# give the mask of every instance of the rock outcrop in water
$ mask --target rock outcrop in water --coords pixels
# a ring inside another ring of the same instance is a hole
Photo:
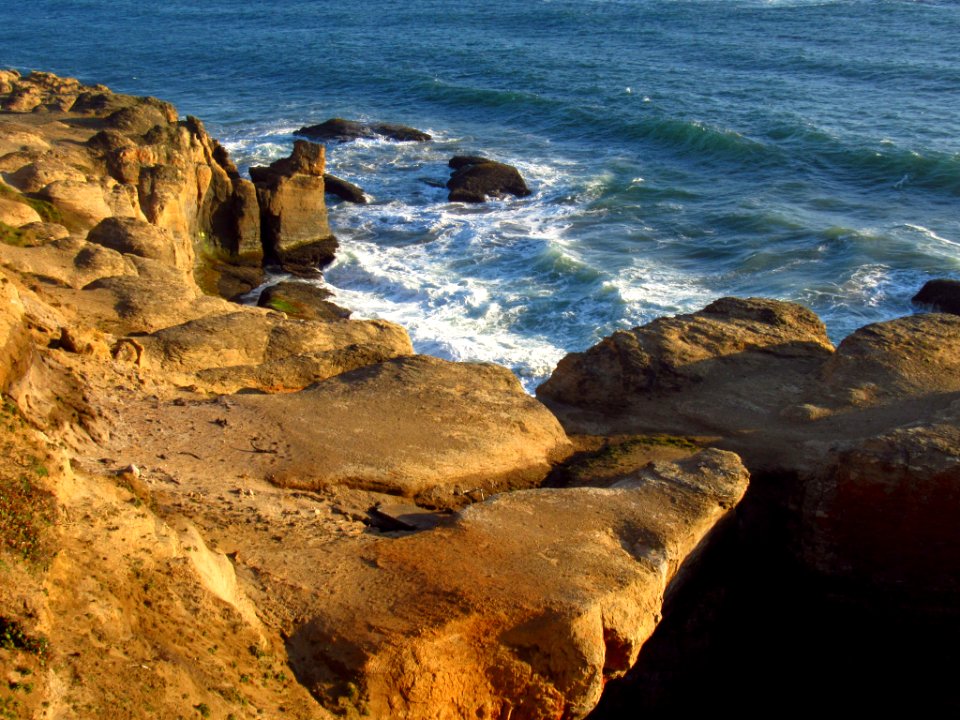
[[[446,186],[450,191],[448,198],[451,202],[483,202],[489,198],[503,198],[509,195],[520,197],[529,196],[531,192],[517,169],[512,166],[477,156],[456,156],[447,163],[453,169],[453,173]]]
[[[431,135],[422,131],[407,126],[389,123],[371,123],[348,120],[340,118],[332,118],[320,124],[300,128],[294,134],[315,140],[326,141],[346,142],[359,139],[368,139],[383,138],[399,142],[425,142],[432,139]]]
[[[886,601],[913,611],[960,606],[956,577],[960,576],[960,537],[944,518],[960,510],[960,469],[952,426],[960,421],[960,318],[943,314],[918,315],[863,327],[833,349],[816,317],[799,306],[767,300],[725,298],[694,314],[657,320],[633,331],[616,333],[584,353],[566,356],[536,394],[557,413],[568,432],[603,434],[665,432],[713,438],[712,444],[738,452],[755,475],[768,478],[796,477],[795,496],[784,501],[801,509],[794,551],[807,565],[868,605],[881,590]]]
[[[729,634],[713,605],[718,593],[699,594],[693,614],[681,599],[716,573],[716,555],[758,527],[776,526],[820,593],[835,595],[868,619],[880,604],[893,615],[942,629],[960,606],[960,544],[957,540],[960,317],[922,314],[862,328],[834,349],[815,315],[796,305],[768,300],[722,298],[698,313],[658,320],[566,358],[533,400],[505,368],[416,356],[402,327],[324,314],[313,293],[281,287],[257,309],[223,299],[255,281],[263,248],[288,261],[327,237],[323,201],[323,148],[307,143],[246,182],[198,120],[179,121],[172,106],[45,74],[0,74],[0,413],[0,605],[1,706],[25,717],[205,716],[374,717],[582,718],[634,663],[658,693],[666,662],[696,666],[694,635]],[[741,672],[729,660],[704,677]],[[773,565],[757,573],[752,591],[766,584]],[[701,685],[676,692],[698,697]]]

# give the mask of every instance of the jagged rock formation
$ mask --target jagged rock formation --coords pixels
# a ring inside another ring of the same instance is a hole
[[[949,428],[958,421],[960,318],[929,313],[866,326],[847,337],[834,352],[815,316],[798,306],[766,300],[725,298],[692,315],[657,320],[633,331],[616,333],[584,353],[566,356],[537,394],[558,414],[567,431],[601,434],[663,432],[712,437],[715,444],[739,452],[752,472],[771,478],[798,477],[785,504],[800,508],[794,552],[810,567],[863,602],[873,602],[882,588],[885,601],[920,612],[960,602],[954,578],[960,573],[957,535],[944,518],[960,509],[955,438]],[[931,548],[937,549],[935,562],[919,558]]]
[[[266,167],[251,167],[250,172],[257,189],[265,251],[269,261],[277,263],[289,270],[309,273],[330,263],[333,259],[337,243],[328,225],[324,194],[325,149],[320,145],[299,140],[295,144],[291,156],[279,160]]]
[[[171,105],[47,75],[0,73],[0,198],[0,384],[4,416],[0,428],[0,504],[0,626],[8,640],[0,651],[0,704],[19,713],[74,717],[219,716],[320,718],[366,711],[383,716],[583,717],[597,701],[605,680],[623,673],[655,626],[671,592],[692,570],[716,523],[734,512],[748,476],[734,454],[690,451],[622,474],[614,488],[536,489],[575,448],[557,420],[503,368],[415,356],[406,332],[394,324],[298,311],[315,303],[287,290],[259,309],[224,300],[257,279],[261,252],[287,265],[315,265],[331,239],[324,212],[323,147],[298,141],[291,156],[252,173],[257,186],[240,178],[225,152],[193,117],[179,122]],[[380,531],[370,518],[400,503],[424,531],[413,536]],[[38,679],[30,697],[15,695],[30,672]]]
[[[297,282],[283,281],[263,288],[257,302],[258,306],[272,309],[298,319],[317,320],[348,319],[352,312],[329,301],[334,293],[309,282]]]
[[[954,314],[960,314],[960,281],[947,279],[935,279],[927,282],[912,299],[913,303],[921,306],[925,306],[939,312],[944,312]]]

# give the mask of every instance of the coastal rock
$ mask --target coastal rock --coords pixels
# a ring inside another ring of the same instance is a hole
[[[127,253],[141,257],[153,259],[185,271],[192,271],[194,261],[191,244],[178,244],[176,239],[171,233],[145,221],[134,218],[109,217],[90,230],[86,238],[88,242],[104,246],[122,253]]]
[[[280,282],[263,289],[258,300],[258,306],[272,309],[298,319],[326,321],[350,318],[351,311],[326,300],[334,295],[331,291],[306,282]]]
[[[519,197],[529,196],[531,192],[517,169],[513,166],[476,156],[456,156],[447,163],[454,171],[446,186],[450,191],[448,198],[451,202],[483,202],[488,198],[502,198],[509,194]]]
[[[243,389],[278,390],[297,390],[335,375],[413,352],[407,333],[400,327],[384,321],[363,321],[313,322],[289,319],[280,314],[247,308],[224,314],[213,314],[159,330],[138,340],[144,349],[141,363],[144,367],[165,373],[171,380],[206,391],[230,393]]]
[[[0,195],[0,223],[17,228],[30,223],[40,222],[41,219],[35,209],[25,203],[20,202]]]
[[[902,402],[908,399],[960,391],[960,316],[933,313],[909,316],[860,328],[842,341],[822,371],[823,390],[829,401],[846,406],[860,407]]]
[[[914,613],[956,602],[956,587],[945,580],[937,561],[920,561],[921,548],[940,547],[949,574],[957,557],[955,537],[944,518],[960,511],[960,498],[955,491],[957,395],[960,390],[960,317],[944,314],[913,315],[860,328],[832,351],[817,317],[799,306],[767,300],[722,299],[696,314],[660,319],[633,331],[616,333],[584,353],[567,355],[537,394],[556,412],[567,432],[600,434],[665,432],[709,438],[712,444],[737,452],[755,476],[754,487],[799,530],[788,550],[855,604],[870,605],[879,592],[900,611]]]
[[[710,380],[725,382],[738,379],[752,384],[761,369],[781,370],[781,360],[800,361],[806,369],[808,360],[823,361],[834,351],[822,322],[810,311],[796,304],[762,299],[721,298],[697,313],[659,319],[630,331],[618,331],[583,353],[572,353],[563,358],[549,379],[537,389],[537,396],[552,403],[603,410],[615,414],[625,411],[632,403],[656,393],[674,393],[700,386]]]
[[[313,140],[344,142],[360,139],[370,139],[380,137],[400,142],[424,142],[433,139],[429,134],[407,126],[388,123],[367,123],[336,118],[332,118],[320,124],[301,128],[293,134],[307,137]]]
[[[25,153],[21,156],[23,164],[17,169],[4,175],[6,182],[25,193],[35,193],[52,183],[59,181],[77,182],[82,183],[87,181],[87,177],[79,170],[70,163],[71,158],[67,155],[49,151],[41,154],[33,153]]]
[[[85,285],[80,296],[73,298],[73,302],[91,322],[96,323],[100,329],[118,335],[149,333],[193,319],[213,314],[224,314],[236,308],[220,298],[204,295],[193,281],[177,269],[154,260],[130,255],[124,256],[116,255],[130,262],[128,273],[103,277]],[[78,254],[76,262],[85,264],[97,255],[84,253]],[[113,252],[105,248],[103,252]]]
[[[708,450],[679,464],[652,465],[611,489],[579,488],[512,492],[468,507],[451,526],[369,545],[350,569],[350,577],[328,601],[305,610],[305,621],[290,637],[291,660],[299,679],[329,704],[376,717],[434,718],[447,713],[450,717],[583,718],[595,707],[605,683],[627,671],[662,614],[665,596],[683,582],[716,525],[729,515],[747,488],[747,474],[734,454]],[[354,690],[345,697],[348,682]]]
[[[101,278],[131,274],[136,272],[135,267],[118,252],[102,247],[90,244],[76,237],[62,236],[66,229],[56,225],[42,224],[35,232],[30,225],[21,228],[20,247],[0,243],[0,264],[27,277],[37,278],[52,285],[51,292],[56,287],[79,289]],[[44,235],[48,231],[52,236],[61,235],[44,243]]]
[[[912,299],[913,304],[930,307],[936,311],[960,315],[960,281],[948,279],[935,279],[927,282]]]
[[[921,424],[912,424],[845,445],[821,460],[821,470],[810,477],[805,486],[801,542],[803,557],[809,567],[850,591],[851,587],[865,596],[882,599],[884,605],[899,605],[937,614],[955,613],[960,601],[960,536],[956,529],[956,517],[960,507],[960,403],[956,403]]]
[[[236,397],[237,404],[263,418],[261,437],[265,443],[272,439],[285,448],[272,472],[272,481],[283,487],[316,489],[340,484],[417,498],[423,503],[443,508],[465,503],[464,492],[480,488],[488,493],[501,489],[531,486],[544,478],[552,463],[570,453],[570,445],[557,420],[539,403],[528,396],[510,371],[494,365],[449,362],[425,356],[399,358],[332,377],[296,394]],[[309,420],[322,412],[322,424]],[[330,325],[335,330],[355,320]]]
[[[261,232],[268,259],[278,263],[286,269],[310,273],[330,263],[333,259],[337,244],[328,224],[324,193],[325,150],[323,145],[297,140],[290,157],[279,160],[266,167],[251,167],[250,172],[256,188],[261,214]]]
[[[30,338],[24,322],[25,310],[16,287],[4,274],[0,273],[0,392],[6,392],[11,382],[18,378],[31,351]]]
[[[365,204],[368,202],[364,191],[359,187],[345,180],[329,174],[324,174],[325,192],[336,196],[348,202],[359,204]]]

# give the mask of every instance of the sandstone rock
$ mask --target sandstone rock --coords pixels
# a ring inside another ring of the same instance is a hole
[[[763,366],[777,362],[776,358],[823,361],[833,350],[822,323],[813,313],[798,305],[763,299],[721,298],[697,313],[659,319],[630,331],[618,331],[584,353],[572,353],[561,360],[551,377],[537,389],[537,396],[552,402],[619,412],[629,407],[632,402],[653,393],[673,392],[690,388],[707,380],[741,378],[747,381]]]
[[[67,158],[61,157],[54,153],[49,152],[33,158],[17,170],[4,175],[7,182],[25,193],[33,193],[38,192],[51,183],[59,181],[65,181],[79,183],[87,182],[86,175],[68,163]]]
[[[409,337],[401,327],[382,321],[340,321],[332,324],[288,319],[278,314],[245,308],[233,312],[204,317],[163,329],[148,337],[139,338],[144,348],[143,366],[164,372],[172,379],[215,392],[235,392],[240,389],[295,390],[340,373],[412,352]]]
[[[960,391],[960,317],[944,314],[922,314],[865,326],[844,339],[822,371],[824,390],[832,402],[859,407],[901,401],[906,398]]]
[[[84,286],[82,295],[75,301],[92,323],[102,330],[118,335],[152,332],[211,314],[224,314],[236,308],[222,299],[203,295],[195,283],[173,267],[149,259],[127,255],[134,272],[120,276],[103,277]]]
[[[110,217],[105,219],[91,229],[87,236],[88,242],[107,247],[122,253],[127,253],[146,258],[150,258],[185,271],[191,271],[193,266],[192,247],[179,245],[171,233],[144,221],[133,218]]]
[[[482,202],[489,198],[502,198],[509,194],[519,197],[529,196],[531,192],[517,169],[512,166],[475,156],[456,156],[449,161],[449,166],[455,170],[446,186],[450,191],[448,198],[451,202]]]
[[[863,596],[875,598],[884,605],[901,605],[933,613],[956,612],[960,598],[960,536],[955,527],[960,504],[960,404],[954,402],[948,409],[920,424],[913,424],[850,443],[845,443],[822,459],[820,472],[815,473],[805,485],[801,541],[803,556],[808,565],[849,592],[853,588]]]
[[[306,282],[280,282],[266,288],[262,291],[258,300],[258,306],[269,308],[299,319],[327,321],[349,318],[351,312],[326,300],[334,294],[328,290]]]
[[[606,681],[624,674],[661,617],[665,594],[682,581],[714,526],[732,510],[747,487],[747,474],[734,455],[709,450],[678,466],[654,465],[613,489],[583,488],[513,492],[469,507],[452,526],[370,545],[351,571],[352,583],[305,612],[306,622],[290,637],[291,659],[300,679],[320,697],[374,717],[442,718],[441,708],[452,717],[583,718],[594,708]],[[354,691],[344,698],[346,683],[353,683]]]
[[[960,281],[947,279],[936,279],[928,281],[912,299],[913,304],[932,307],[935,311],[955,314],[960,314]]]
[[[323,146],[296,140],[291,156],[277,161],[268,167],[252,167],[250,173],[256,186],[261,215],[261,231],[267,257],[287,268],[312,271],[332,261],[337,244],[329,228],[324,197],[324,181],[325,151]]]
[[[38,193],[40,197],[49,202],[65,216],[75,220],[79,227],[90,228],[102,220],[113,215],[113,211],[105,199],[103,189],[99,183],[73,180],[57,180],[46,186]]]
[[[364,138],[375,138],[379,137],[402,142],[424,142],[432,139],[429,134],[407,126],[387,123],[366,123],[347,120],[340,118],[332,118],[320,124],[301,128],[293,134],[308,137],[314,140],[344,142]]]
[[[13,199],[0,195],[0,223],[13,227],[20,227],[31,223],[40,222],[41,218],[36,211],[26,203],[19,202]]]
[[[329,174],[324,174],[324,184],[326,193],[335,195],[346,201],[359,204],[365,204],[368,202],[364,191],[359,187],[345,180]]]
[[[31,351],[30,337],[25,324],[25,310],[16,287],[6,276],[0,273],[0,392],[6,392],[10,384],[20,376]]]
[[[397,359],[332,377],[299,393],[264,396],[236,396],[237,403],[263,417],[262,439],[296,450],[282,452],[272,473],[274,482],[284,487],[317,488],[342,484],[415,497],[428,504],[441,507],[462,504],[462,493],[480,486],[487,489],[528,486],[544,478],[552,462],[569,453],[569,444],[557,421],[543,406],[525,394],[516,378],[506,369],[490,365],[448,362],[424,356]],[[309,420],[321,412],[324,422]]]

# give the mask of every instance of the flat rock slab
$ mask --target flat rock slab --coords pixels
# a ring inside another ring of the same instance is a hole
[[[341,485],[414,498],[421,505],[442,509],[461,506],[478,498],[478,487],[488,495],[498,490],[529,487],[543,481],[553,462],[564,458],[572,448],[554,415],[524,391],[513,374],[500,366],[449,362],[425,356],[407,356],[330,377],[301,391],[271,394],[243,393],[212,400],[192,399],[140,409],[145,424],[155,428],[171,417],[178,418],[175,431],[129,438],[140,456],[162,455],[157,466],[177,475],[207,474],[210,467],[242,467],[252,477],[265,478],[282,487],[312,490]]]
[[[448,362],[424,356],[397,359],[332,378],[297,394],[237,397],[234,402],[263,417],[263,431],[292,450],[270,476],[280,486],[313,489],[336,483],[422,498],[446,506],[474,487],[525,487],[544,478],[552,463],[569,452],[569,444],[558,422],[540,403],[526,395],[511,372],[493,365]]]
[[[539,489],[502,494],[464,510],[453,525],[399,539],[383,539],[369,545],[346,573],[339,568],[336,590],[303,614],[308,619],[289,639],[290,658],[300,680],[328,705],[379,717],[430,718],[458,717],[531,719],[584,718],[598,701],[605,681],[625,673],[658,623],[667,589],[684,574],[715,525],[728,514],[746,491],[748,475],[734,454],[710,449],[677,464],[653,464],[611,488]]]

